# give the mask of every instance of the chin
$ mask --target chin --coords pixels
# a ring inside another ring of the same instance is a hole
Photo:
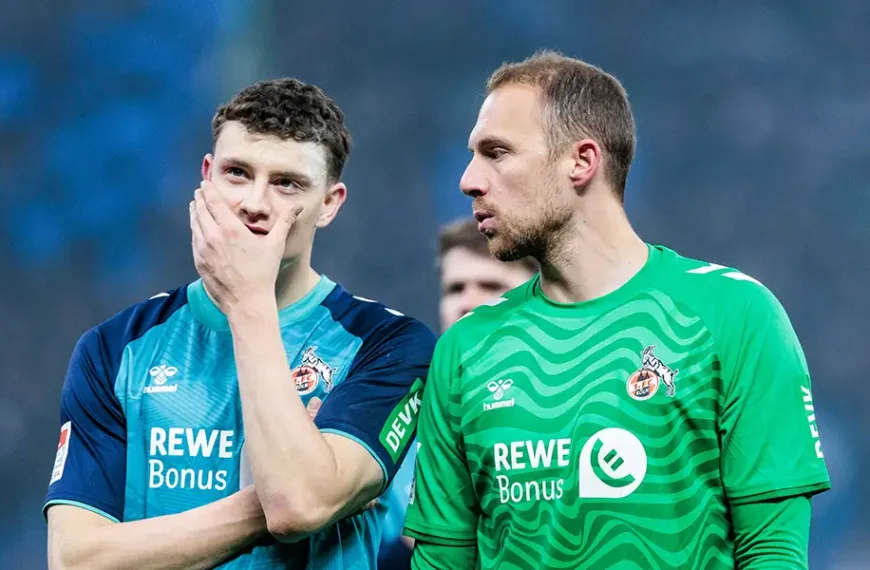
[[[507,262],[516,261],[524,257],[515,244],[504,236],[490,237],[488,243],[490,254],[496,259],[502,262]]]
[[[493,257],[499,261],[505,263],[518,261],[526,257],[515,250],[501,250],[503,251],[494,252]]]
[[[515,262],[527,257],[531,257],[540,260],[546,250],[544,236],[534,231],[502,231],[488,237],[489,252],[493,257],[502,262]]]

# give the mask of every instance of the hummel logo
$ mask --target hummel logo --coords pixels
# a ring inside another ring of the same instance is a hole
[[[152,379],[153,385],[144,387],[144,393],[171,392],[176,392],[178,387],[176,384],[170,385],[165,385],[167,381],[178,373],[178,369],[173,366],[162,365],[152,367],[149,371],[149,375]]]
[[[505,380],[490,381],[487,385],[487,389],[491,392],[494,403],[487,402],[483,402],[483,407],[484,411],[502,408],[511,407],[515,406],[515,398],[511,398],[507,400],[503,400],[506,392],[515,382],[511,379],[503,379]]]
[[[157,385],[162,385],[166,383],[168,379],[176,375],[179,370],[173,366],[168,366],[164,365],[154,366],[149,370],[149,374]]]
[[[507,379],[505,380],[491,381],[487,386],[490,392],[493,392],[493,399],[497,401],[502,399],[505,393],[513,384],[513,379]]]

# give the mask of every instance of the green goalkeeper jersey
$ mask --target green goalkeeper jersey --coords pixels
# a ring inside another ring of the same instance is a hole
[[[430,369],[419,422],[417,468],[404,533],[427,542],[446,545],[477,545],[478,568],[503,570],[596,569],[734,569],[734,536],[728,506],[823,491],[830,487],[818,433],[806,360],[786,313],[773,294],[755,279],[732,269],[685,258],[664,247],[650,246],[648,262],[630,281],[613,293],[584,303],[559,304],[544,296],[537,278],[461,319],[439,340]]]

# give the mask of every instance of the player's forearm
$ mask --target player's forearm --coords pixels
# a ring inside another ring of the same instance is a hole
[[[312,421],[299,396],[292,381],[280,330],[277,311],[273,300],[252,303],[229,314],[233,338],[246,438],[246,449],[256,487],[271,531],[283,540],[301,537],[319,528],[335,515],[327,509],[330,502],[319,496],[332,488],[338,469],[335,453]]]
[[[193,570],[212,568],[267,534],[265,519],[254,490],[249,488],[217,502],[182,513],[131,522],[74,528],[67,524],[51,529],[49,544],[49,570],[112,570],[120,568],[135,568],[139,570]],[[51,521],[52,526],[62,521]]]

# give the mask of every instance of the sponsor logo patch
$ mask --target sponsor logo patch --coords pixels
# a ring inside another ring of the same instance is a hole
[[[417,378],[411,387],[409,392],[396,406],[390,414],[380,434],[379,441],[387,450],[391,458],[395,462],[413,438],[417,424],[424,385],[422,379]]]
[[[71,434],[72,430],[70,420],[61,427],[56,457],[49,485],[50,485],[61,479],[63,475],[66,461],[68,456]]]

